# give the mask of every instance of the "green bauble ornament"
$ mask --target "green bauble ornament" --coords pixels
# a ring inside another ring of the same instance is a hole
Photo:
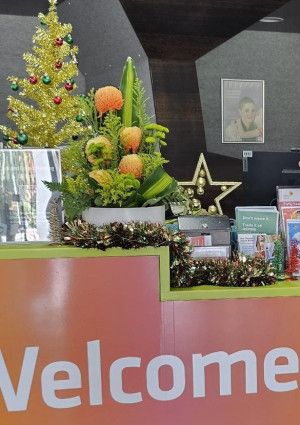
[[[76,118],[77,123],[78,122],[82,122],[83,120],[83,116],[81,115],[77,115]]]
[[[71,35],[72,34],[68,34],[65,38],[65,41],[70,45],[74,44],[73,43],[73,39]]]
[[[8,142],[10,139],[8,135],[3,135],[3,141]]]
[[[51,78],[47,75],[44,75],[42,78],[42,82],[47,85],[48,85],[52,82]]]
[[[12,87],[10,88],[14,91],[18,91],[19,87],[18,83],[17,82],[13,82],[10,87]]]
[[[17,141],[22,145],[25,145],[27,143],[28,139],[28,137],[26,133],[19,133],[17,137]]]

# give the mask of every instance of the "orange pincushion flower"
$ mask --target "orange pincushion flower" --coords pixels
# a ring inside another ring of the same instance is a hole
[[[138,149],[140,145],[142,138],[142,132],[140,128],[138,127],[125,127],[121,132],[120,136],[120,140],[121,144],[122,144],[127,152],[130,152],[135,153]]]
[[[120,110],[123,105],[123,100],[121,91],[115,87],[111,86],[107,86],[100,88],[96,91],[95,96],[95,105],[97,110],[101,115],[111,110]]]
[[[142,175],[143,169],[143,163],[139,156],[136,154],[131,154],[124,156],[121,160],[119,164],[119,172],[122,174],[132,174],[136,179],[140,179]]]
[[[104,170],[94,170],[89,173],[89,176],[94,179],[97,183],[103,187],[107,186],[112,183],[112,178],[108,171]]]

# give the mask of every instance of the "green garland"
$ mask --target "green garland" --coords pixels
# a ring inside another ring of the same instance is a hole
[[[196,260],[191,258],[192,247],[183,233],[172,233],[166,227],[157,224],[143,223],[114,223],[98,228],[85,222],[79,220],[67,223],[63,227],[63,243],[85,248],[96,248],[104,251],[109,248],[118,247],[125,249],[135,249],[148,246],[156,247],[169,246],[170,252],[170,274],[172,287],[183,287],[203,285],[249,287],[270,285],[276,282],[275,269],[271,264],[259,258],[248,258],[244,256],[235,256],[233,260],[208,259]]]

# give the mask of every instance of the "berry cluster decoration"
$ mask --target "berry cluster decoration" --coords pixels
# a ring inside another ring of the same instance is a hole
[[[194,260],[191,256],[192,248],[184,233],[172,233],[164,225],[136,222],[126,224],[120,223],[113,223],[99,228],[79,220],[64,224],[62,233],[63,243],[84,248],[96,248],[103,251],[113,247],[119,247],[123,249],[135,249],[148,246],[155,247],[168,246],[170,251],[170,269],[171,287],[184,287],[206,285],[241,287],[252,287],[270,285],[276,282],[275,266],[261,258],[253,258],[242,256],[236,256],[231,260],[209,259]]]

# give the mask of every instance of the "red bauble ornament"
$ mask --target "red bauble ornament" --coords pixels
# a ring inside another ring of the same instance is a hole
[[[13,138],[12,141],[14,144],[19,144],[18,140],[15,138]]]
[[[57,105],[58,105],[62,102],[62,98],[60,96],[56,96],[53,100],[53,102]]]
[[[73,90],[73,84],[70,82],[66,82],[64,86],[67,91],[69,91]]]
[[[57,69],[61,69],[63,64],[61,63],[63,62],[57,61],[56,60],[55,67]]]
[[[56,38],[55,41],[55,45],[59,47],[60,45],[61,47],[64,41],[62,38]]]
[[[30,84],[34,84],[33,85],[37,83],[38,81],[37,77],[33,75],[31,76],[30,76],[29,80]]]

